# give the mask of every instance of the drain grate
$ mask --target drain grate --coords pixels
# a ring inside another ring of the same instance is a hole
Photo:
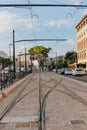
[[[71,124],[84,124],[86,123],[82,120],[71,120],[71,122],[70,120]]]

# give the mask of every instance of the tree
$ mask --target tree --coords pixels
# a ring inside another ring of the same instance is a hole
[[[44,63],[46,62],[46,58],[48,57],[48,54],[51,49],[52,48],[47,48],[43,46],[36,46],[34,47],[29,49],[28,51],[30,55],[36,55],[37,57],[37,59],[39,63],[39,65],[42,69],[43,70]]]
[[[42,55],[44,57],[48,57],[48,54],[51,49],[52,48],[46,48],[43,46],[36,46],[32,48],[31,48],[28,50],[29,54],[34,55]]]
[[[0,62],[2,65],[3,69],[6,67],[10,66],[12,63],[12,61],[8,58],[4,59],[6,58],[0,57]]]
[[[59,59],[54,61],[55,69],[57,66],[57,69],[62,68],[64,68],[68,66],[66,60],[65,61],[64,57],[63,57],[59,58]]]
[[[74,51],[68,51],[65,55],[65,56],[58,57],[57,60],[54,61],[53,64],[56,69],[57,66],[58,70],[60,68],[65,68],[69,66],[69,64],[71,64],[77,62],[77,53]]]
[[[74,63],[78,62],[77,61],[77,52],[73,51],[68,51],[65,55],[64,59],[65,59],[68,65]]]

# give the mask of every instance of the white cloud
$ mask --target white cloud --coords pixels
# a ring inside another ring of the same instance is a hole
[[[15,15],[10,13],[6,11],[0,11],[0,33],[6,32],[11,29],[12,22],[15,17]]]
[[[27,19],[21,18],[18,16],[17,15],[17,14],[10,13],[6,11],[0,11],[0,33],[8,32],[13,30],[14,29],[30,29],[31,31],[32,27],[32,24],[31,19]],[[33,20],[34,24],[37,23],[35,22],[36,20],[35,19]],[[34,27],[35,29],[36,27],[36,26],[35,24]]]
[[[79,5],[82,4],[82,0],[69,0],[69,2],[75,5]]]
[[[0,11],[0,33],[3,33],[12,31],[13,29],[17,29],[15,30],[19,29],[23,29],[27,30],[36,29],[40,28],[38,24],[37,19],[34,18],[33,21],[33,25],[32,27],[32,23],[31,19],[27,18],[28,19],[22,18],[21,18],[16,14],[11,13],[6,11]],[[59,19],[61,20],[52,21],[48,21],[44,23],[44,26],[51,28],[54,27],[58,27],[58,28],[62,26],[67,26],[68,28],[71,24],[71,22],[70,21],[66,19],[65,20],[63,19]]]
[[[71,23],[70,21],[65,19],[66,20],[63,19],[61,19],[59,20],[47,22],[47,20],[44,25],[44,26],[52,28],[53,27],[58,27],[58,28],[62,26],[66,26],[69,27]]]

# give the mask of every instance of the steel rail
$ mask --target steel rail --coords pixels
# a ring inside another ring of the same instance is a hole
[[[28,84],[30,81],[31,83],[32,76],[29,80],[28,83],[26,83],[24,86],[17,94],[12,100],[5,108],[0,115],[0,122],[3,118],[9,111],[14,105],[17,100],[23,92],[25,90],[26,86],[26,84]]]
[[[23,95],[16,101],[14,105],[15,105],[23,99],[28,95],[33,92],[37,89],[39,88],[37,87],[33,89]]]
[[[41,82],[42,78],[41,80],[41,75],[39,72],[39,76],[40,82],[39,80],[40,84],[40,92],[39,90],[40,98],[39,96],[40,103],[40,121],[39,119],[40,123],[40,127],[39,130],[46,130],[46,126],[45,115],[45,108],[46,100],[50,93],[62,82],[62,77],[59,81],[55,80],[56,84],[43,96],[43,100],[42,97],[42,90],[41,86],[42,88]],[[48,76],[52,79],[54,79],[50,77],[52,76]],[[47,82],[48,82],[48,81],[47,80]]]
[[[54,80],[56,84],[55,83],[54,87],[51,87],[46,85],[46,87],[50,89],[45,95],[43,98],[42,105],[42,116],[41,114],[42,118],[41,121],[42,121],[41,125],[42,125],[40,130],[46,130],[46,125],[45,127],[46,123],[45,125],[46,122],[45,117],[45,109],[46,105],[45,107],[46,100],[49,95],[52,91],[54,88],[54,90],[65,94],[71,97],[75,100],[81,103],[86,106],[87,106],[87,101],[76,93],[71,89],[73,88],[68,88],[68,86],[66,85],[61,84],[61,86],[66,90],[60,90],[56,88],[58,85],[58,83],[57,82],[61,83],[61,81],[65,79],[64,77],[60,78],[60,81],[56,81],[58,80],[54,78],[50,75],[48,74],[47,74],[49,78],[50,76],[51,80]],[[45,83],[42,85],[45,86]],[[46,81],[44,80],[43,80],[44,82]],[[48,80],[47,82],[49,82]]]
[[[61,85],[66,91],[66,92],[62,90],[56,89],[55,90],[63,93],[66,94],[71,97],[75,100],[76,100],[86,106],[87,106],[87,101],[83,98],[77,94],[72,90],[74,88],[70,87],[69,87],[65,85]],[[50,88],[52,87],[46,86]],[[61,78],[64,79],[64,78],[65,77]],[[85,91],[84,91],[85,93],[87,92]],[[55,78],[54,80],[56,81]],[[74,89],[76,89],[75,87]],[[82,91],[81,89],[80,91]],[[50,75],[50,77],[51,77],[51,76]],[[81,86],[80,85],[80,87],[81,87]],[[86,89],[86,88],[85,87],[85,89]],[[78,90],[78,89],[77,88],[77,90]]]

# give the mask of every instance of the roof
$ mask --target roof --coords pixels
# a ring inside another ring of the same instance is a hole
[[[6,53],[5,52],[1,50],[0,53],[0,57],[8,58],[6,57],[8,57]]]

